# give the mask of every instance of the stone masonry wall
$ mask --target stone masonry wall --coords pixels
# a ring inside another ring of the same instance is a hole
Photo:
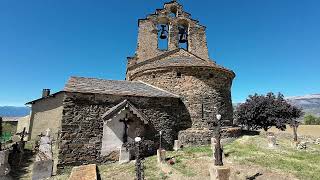
[[[145,114],[149,121],[149,125],[154,129],[156,135],[160,130],[164,130],[163,142],[165,147],[171,148],[175,139],[177,140],[178,132],[191,126],[190,118],[186,109],[184,109],[183,103],[177,98],[159,98],[133,97],[109,95],[70,93],[66,93],[66,96],[64,100],[61,141],[59,159],[60,166],[69,165],[76,165],[86,163],[97,163],[105,161],[105,158],[100,156],[102,144],[103,128],[103,124],[102,115],[111,108],[126,99],[127,99],[138,108],[141,112]],[[145,138],[157,141],[157,136],[153,135]]]
[[[173,68],[158,69],[146,72],[132,80],[140,80],[178,95],[182,96],[182,99],[190,114],[192,121],[192,128],[208,128],[208,121],[216,120],[216,114],[220,113],[222,116],[223,125],[232,125],[233,113],[233,109],[231,99],[231,90],[232,78],[223,73],[213,69],[208,68],[188,67],[181,68],[177,67],[171,67]],[[176,76],[181,72],[181,77]]]

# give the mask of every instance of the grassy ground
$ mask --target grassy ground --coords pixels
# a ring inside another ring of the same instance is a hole
[[[267,148],[267,138],[260,134],[259,136],[245,136],[224,146],[224,150],[226,157],[224,160],[225,165],[231,167],[231,180],[235,180],[251,178],[256,176],[256,179],[273,180],[291,180],[295,179],[308,180],[320,180],[320,145],[308,145],[307,151],[297,151],[291,144],[291,140],[282,138],[278,139],[278,147],[274,149]],[[186,148],[181,151],[173,152],[167,152],[167,157],[174,157],[177,162],[173,165],[164,164],[159,165],[156,160],[156,156],[148,157],[144,162],[145,168],[145,178],[148,180],[168,179],[166,180],[205,180],[210,178],[208,167],[213,162],[211,158],[212,154],[210,146],[201,146],[199,147]],[[135,175],[135,169],[134,162],[120,165],[117,163],[101,165],[98,168],[102,180],[112,179],[113,180],[119,180],[134,179]],[[66,172],[62,175],[56,176],[50,179],[57,180],[64,180],[68,178],[71,168],[68,168]]]
[[[270,149],[266,146],[267,142],[266,138],[261,136],[256,136],[252,137],[246,136],[232,143],[225,146],[225,153],[231,158],[237,162],[245,164],[254,164],[271,169],[294,174],[300,179],[306,180],[309,179],[320,180],[320,145],[309,145],[307,151],[299,151],[292,147],[291,142],[286,139],[278,139],[278,147],[274,149]]]

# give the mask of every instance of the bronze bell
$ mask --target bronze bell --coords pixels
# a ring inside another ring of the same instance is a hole
[[[180,34],[179,43],[184,43],[188,42],[187,35],[186,33],[182,33],[184,34]]]
[[[160,40],[161,39],[167,39],[167,32],[169,31],[165,30],[166,25],[161,25],[162,30],[161,28]]]
[[[179,28],[179,43],[187,43],[188,42],[186,29],[184,28]]]

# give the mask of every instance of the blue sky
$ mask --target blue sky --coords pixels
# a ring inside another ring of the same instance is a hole
[[[121,80],[125,78],[126,57],[134,54],[136,48],[137,34],[137,20],[144,17],[158,8],[162,8],[163,0],[67,0],[0,0],[0,105],[14,105],[23,106],[25,102],[38,98],[41,94],[41,89],[50,88],[55,92],[61,90],[70,76],[82,76]],[[233,102],[239,102],[244,101],[248,95],[254,93],[281,92],[288,96],[320,93],[320,22],[320,1],[316,0],[240,0],[180,0],[187,12],[191,13],[193,18],[199,20],[201,24],[207,26],[207,34],[210,57],[218,63],[235,71],[237,75],[234,81],[232,91]]]

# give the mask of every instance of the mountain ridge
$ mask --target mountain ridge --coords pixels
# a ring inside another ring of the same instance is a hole
[[[305,113],[308,114],[312,114],[318,116],[320,116],[320,94],[308,94],[310,95],[299,96],[289,97],[285,99],[289,102],[289,103],[298,107],[302,108]]]
[[[3,117],[22,117],[30,114],[30,109],[29,107],[25,107],[9,106],[0,106],[0,116]]]

